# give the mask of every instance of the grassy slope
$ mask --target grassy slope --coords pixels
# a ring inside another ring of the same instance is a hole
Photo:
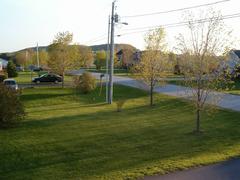
[[[134,178],[157,173],[164,173],[178,169],[221,161],[227,158],[240,155],[239,149],[240,145],[239,117],[240,113],[221,110],[213,116],[203,117],[202,125],[205,133],[200,136],[189,134],[194,126],[194,116],[192,108],[189,104],[172,97],[157,95],[157,103],[155,107],[151,108],[146,105],[148,98],[146,93],[138,90],[121,86],[117,86],[115,90],[115,99],[122,97],[129,99],[123,111],[117,114],[115,105],[103,105],[104,97],[99,97],[97,91],[89,95],[74,96],[72,89],[26,89],[22,97],[27,109],[28,116],[21,126],[14,129],[0,131],[0,179],[94,179],[99,178],[113,179]]]

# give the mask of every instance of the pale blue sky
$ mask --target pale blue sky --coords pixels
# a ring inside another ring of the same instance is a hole
[[[74,35],[74,42],[76,43],[88,45],[106,43],[107,38],[103,39],[102,35],[107,34],[107,20],[111,7],[111,0],[88,0],[84,1],[78,0],[0,0],[0,20],[1,24],[0,31],[0,52],[9,52],[19,50],[28,47],[35,46],[37,42],[41,45],[47,45],[51,43],[56,33],[60,31],[71,31]],[[130,15],[168,10],[218,1],[219,0],[200,0],[196,1],[188,0],[131,0],[117,0],[117,11],[120,16]],[[116,30],[116,34],[123,32],[127,29],[132,28],[158,25],[178,22],[181,21],[181,11],[176,13],[162,14],[161,15],[130,19],[122,19],[122,21],[128,21],[129,27],[117,26]],[[144,33],[137,33],[116,38],[116,43],[128,43],[132,44],[138,48],[143,48],[144,46],[143,37]],[[220,4],[214,6],[214,9],[221,10],[223,15],[239,13],[240,2],[237,0],[230,0],[232,1]],[[234,34],[236,37],[240,37],[240,18],[234,18],[236,19],[227,20],[226,24],[234,30]],[[167,31],[169,44],[173,46],[174,42],[174,38],[178,33],[182,31],[182,28],[168,28]],[[98,39],[100,35],[99,41],[93,41]]]

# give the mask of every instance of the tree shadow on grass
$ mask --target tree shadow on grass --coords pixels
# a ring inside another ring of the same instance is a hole
[[[47,94],[31,94],[21,95],[21,99],[25,102],[29,101],[33,101],[43,99],[48,99],[52,98],[51,99],[55,98],[69,96],[66,94],[49,94],[45,93]]]
[[[200,136],[195,136],[187,133],[193,130],[194,124],[194,117],[193,110],[188,103],[172,98],[168,99],[160,96],[155,107],[150,107],[146,105],[128,106],[120,113],[114,112],[114,109],[104,109],[99,112],[65,116],[46,119],[23,122],[21,127],[11,130],[14,134],[14,139],[17,137],[24,142],[32,136],[36,136],[36,142],[29,147],[16,144],[17,149],[13,151],[6,148],[0,155],[6,158],[7,164],[0,166],[1,171],[0,176],[21,172],[26,175],[28,171],[36,172],[42,168],[51,168],[54,170],[56,166],[61,165],[60,171],[76,177],[89,177],[105,175],[112,173],[126,173],[130,172],[139,176],[151,172],[156,173],[162,170],[169,171],[203,164],[207,162],[213,162],[216,157],[222,153],[224,158],[232,155],[226,151],[229,149],[234,148],[239,137],[239,128],[235,125],[238,121],[239,113],[234,114],[227,111],[220,111],[211,119],[207,118],[202,123],[205,132]],[[58,173],[53,170],[52,175],[53,176]],[[209,160],[204,159],[209,154]],[[60,175],[59,179],[63,179],[67,177],[62,177]],[[28,131],[30,137],[26,136]],[[7,140],[11,143],[11,138]],[[21,156],[18,160],[16,156]]]
[[[56,125],[62,125],[63,128],[68,123],[72,123],[73,127],[78,126],[79,130],[75,129],[74,135],[70,135],[63,131],[56,132],[55,136],[59,137],[55,141],[47,142],[39,142],[34,149],[40,156],[21,157],[24,158],[30,158],[23,161],[19,161],[16,166],[10,168],[7,164],[4,168],[6,174],[18,171],[35,171],[39,168],[53,167],[60,164],[64,164],[60,171],[68,171],[83,176],[105,175],[110,173],[131,171],[138,173],[146,173],[148,168],[149,171],[156,172],[161,170],[174,170],[202,164],[214,161],[214,155],[218,156],[219,154],[224,153],[225,149],[233,147],[236,140],[232,134],[222,135],[223,132],[235,131],[236,134],[238,128],[231,125],[238,119],[232,120],[232,115],[227,112],[220,112],[219,116],[223,115],[228,118],[220,121],[213,119],[212,127],[219,123],[224,123],[224,126],[221,125],[217,130],[213,130],[205,123],[206,131],[202,136],[187,135],[185,132],[191,129],[191,116],[182,117],[178,114],[173,117],[179,117],[181,121],[175,119],[165,125],[158,119],[159,115],[165,116],[168,112],[172,117],[174,112],[184,113],[189,115],[189,110],[187,109],[176,111],[174,109],[167,112],[161,112],[161,107],[155,108],[142,107],[126,109],[124,112],[118,114],[111,112],[104,112],[55,118],[51,118],[47,120],[31,122],[25,122],[23,127],[35,132],[39,129],[42,134],[44,129]],[[207,154],[213,158],[205,161],[198,158],[206,157]],[[149,116],[157,109],[160,114]],[[25,153],[20,149],[13,153],[20,154]],[[12,158],[9,163],[17,164]],[[85,128],[89,128],[89,133],[84,130]],[[131,117],[136,116],[135,120],[127,117]],[[226,148],[225,143],[231,144]],[[67,130],[69,126],[66,126],[67,133],[71,130]],[[173,99],[169,101],[173,104]],[[146,167],[142,171],[141,167]],[[119,114],[124,115],[121,118]],[[233,128],[230,131],[229,127]]]

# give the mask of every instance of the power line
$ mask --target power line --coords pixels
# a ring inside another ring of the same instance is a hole
[[[160,25],[154,26],[138,27],[139,28],[125,29],[124,31],[142,30],[145,29],[151,29],[163,26],[166,27],[174,25],[174,26],[176,25],[180,25],[184,24],[184,25],[189,23],[189,21],[188,21],[184,21],[182,22],[172,23]],[[235,16],[239,16],[240,14],[240,13],[237,13],[233,14],[225,15],[221,17],[216,17],[214,18],[213,16],[213,19],[219,18],[222,19],[234,18]],[[212,18],[202,18],[204,19],[193,20],[195,21],[190,21],[191,22],[193,23],[198,22],[204,22],[205,20],[209,20]]]
[[[132,32],[123,32],[115,36],[116,37],[124,36],[127,35],[140,33],[147,32],[150,30],[155,30],[153,29],[161,27],[168,28],[179,27],[188,25],[189,23],[189,21],[184,21],[182,22],[172,23],[159,25],[155,26],[150,26],[137,28],[127,29],[123,31],[134,31]],[[240,17],[240,13],[234,13],[236,14],[225,15],[221,17],[215,17],[215,20],[217,18],[219,18],[223,20],[229,19],[238,18]],[[204,18],[205,19],[200,19],[192,21],[190,21],[191,23],[195,24],[199,23],[208,22],[212,19],[214,19],[214,18]],[[107,34],[100,36],[97,38],[92,39],[94,40],[88,41],[90,43],[98,42],[106,39],[107,35]],[[135,31],[138,30],[140,31]]]
[[[230,0],[220,0],[222,1],[218,1],[211,3],[204,4],[192,6],[183,8],[176,9],[164,11],[157,12],[151,13],[142,14],[134,15],[126,16],[122,16],[122,18],[134,18],[146,16],[150,16],[155,15],[168,13],[180,11],[192,9],[202,7],[214,5],[222,3],[232,1]]]
[[[193,21],[189,21],[174,23],[170,24],[156,25],[158,26],[145,27],[139,28],[129,29],[126,31],[135,30],[140,30],[142,31],[140,31],[128,32],[120,34],[117,36],[122,36],[131,34],[135,34],[139,33],[148,32],[150,30],[155,30],[153,29],[161,27],[168,28],[184,26],[188,25],[189,23],[190,22],[193,24],[203,23],[206,22],[210,22],[210,20],[219,18],[223,20],[229,19],[238,18],[240,17],[240,13],[235,13],[237,14],[226,15],[221,17],[209,18],[201,19]],[[141,30],[141,29],[148,29],[146,30]]]
[[[107,37],[106,33],[104,34],[103,34],[100,36],[98,36],[90,40],[85,42],[84,44],[86,44],[93,43],[93,42],[101,40],[106,38]]]

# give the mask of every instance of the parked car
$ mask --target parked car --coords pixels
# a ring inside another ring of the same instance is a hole
[[[33,78],[32,82],[36,83],[38,84],[42,82],[47,83],[51,82],[56,83],[62,82],[62,77],[58,75],[54,74],[52,74],[46,73],[48,74],[44,74],[39,77],[35,78]]]
[[[43,68],[41,67],[36,67],[32,70],[35,72],[38,72],[43,71]]]
[[[24,71],[24,67],[20,66],[17,66],[16,69],[18,72],[23,72]]]
[[[14,79],[5,79],[3,82],[4,85],[9,88],[14,90],[18,90],[18,85]]]

